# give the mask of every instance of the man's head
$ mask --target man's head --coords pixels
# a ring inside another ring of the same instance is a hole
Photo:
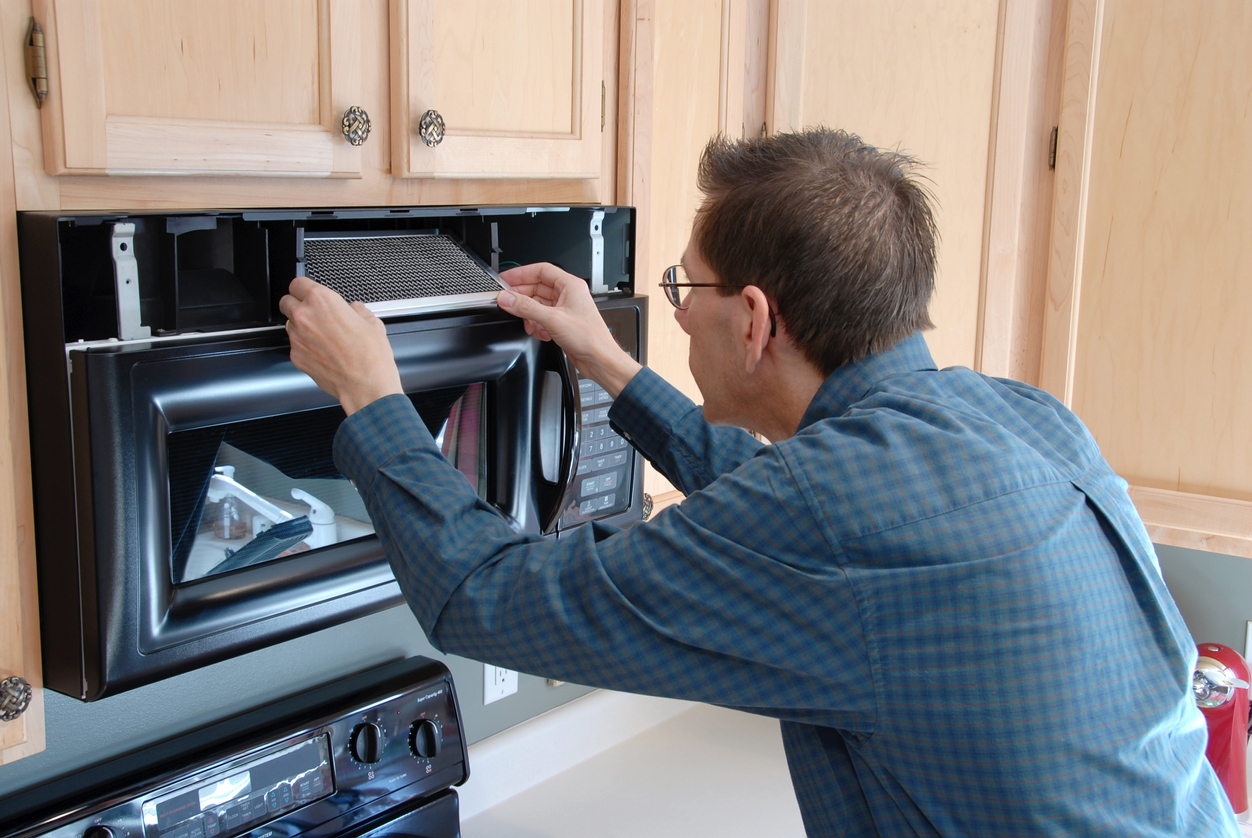
[[[933,287],[937,235],[926,192],[911,175],[917,164],[905,154],[879,150],[842,131],[820,128],[798,133],[732,142],[718,137],[705,146],[697,182],[706,197],[696,216],[692,239],[704,262],[729,289],[755,284],[776,306],[778,318],[805,357],[825,375],[847,362],[888,348],[915,331],[931,328],[927,310]]]

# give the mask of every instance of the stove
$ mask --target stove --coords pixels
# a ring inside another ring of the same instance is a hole
[[[96,766],[0,801],[0,834],[14,838],[282,838],[377,838],[384,836],[459,837],[458,797],[454,788],[469,777],[468,759],[452,677],[442,663],[416,656],[373,669]]]

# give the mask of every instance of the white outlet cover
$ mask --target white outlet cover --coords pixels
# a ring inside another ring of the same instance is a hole
[[[484,672],[483,703],[486,705],[516,693],[518,689],[518,672],[485,663]]]
[[[1245,646],[1243,654],[1245,661],[1252,662],[1252,621],[1247,621],[1245,625]]]

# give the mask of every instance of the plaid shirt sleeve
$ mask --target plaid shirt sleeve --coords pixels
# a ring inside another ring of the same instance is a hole
[[[518,535],[475,495],[467,481],[444,461],[407,398],[394,396],[377,401],[344,422],[336,442],[336,463],[363,494],[406,600],[437,648],[526,672],[595,686],[718,703],[803,718],[865,730],[872,724],[872,686],[854,598],[837,573],[812,558],[828,551],[814,529],[790,526],[798,491],[776,453],[743,434],[758,455],[679,506],[668,508],[646,525],[619,531],[592,525],[558,541]],[[710,474],[695,467],[689,480],[706,483]],[[828,699],[833,693],[842,696],[837,708]]]

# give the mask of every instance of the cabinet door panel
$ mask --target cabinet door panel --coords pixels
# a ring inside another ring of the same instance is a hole
[[[600,174],[604,0],[538,0],[515,4],[500,0],[467,0],[453,4],[422,0],[391,0],[393,174],[400,177],[513,178],[597,178]],[[417,133],[420,120],[429,109],[439,112],[446,129],[442,141],[429,148]]]
[[[1174,0],[1072,0],[1070,11],[1065,92],[1059,135],[1057,192],[1043,361],[1043,386],[1068,403],[1089,427],[1109,463],[1132,484],[1132,494],[1155,542],[1252,556],[1252,401],[1247,362],[1252,346],[1245,313],[1252,307],[1252,264],[1246,244],[1252,236],[1252,166],[1246,152],[1252,142],[1252,68],[1245,51],[1252,34],[1252,9],[1237,0],[1200,4]]]
[[[325,0],[222,0],[209,4],[176,0],[36,0],[35,15],[47,24],[50,97],[42,112],[46,165],[51,174],[233,174],[360,177],[360,153],[342,137],[341,114],[360,97],[360,72],[349,57],[359,55],[360,23],[351,5]]]

